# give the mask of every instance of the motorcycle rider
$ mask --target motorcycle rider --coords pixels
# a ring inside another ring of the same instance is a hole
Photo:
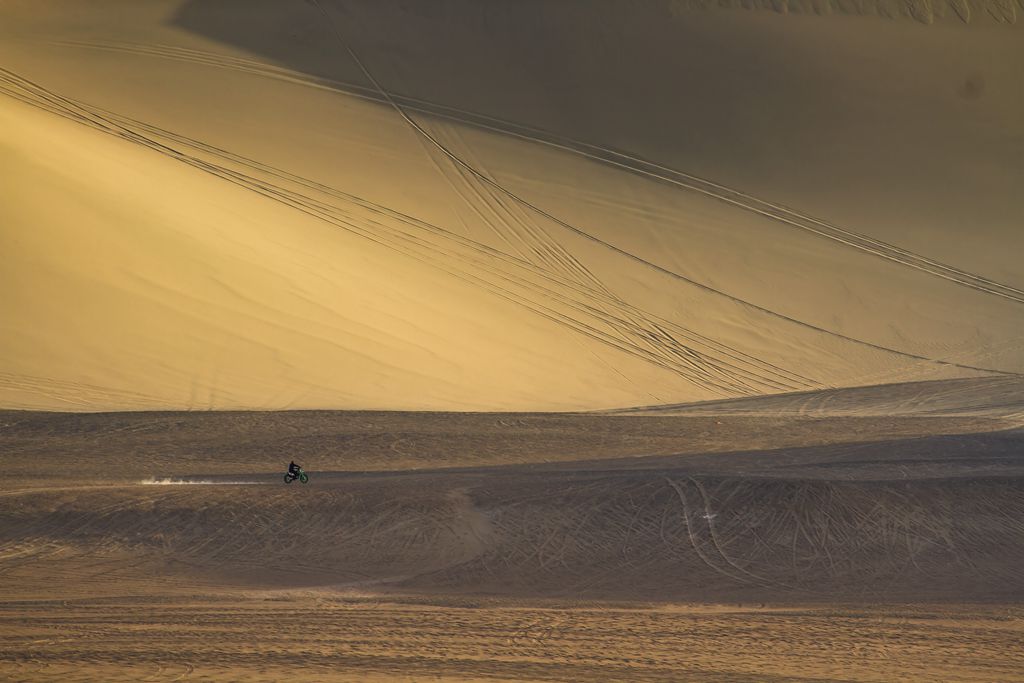
[[[288,468],[288,474],[296,478],[299,476],[301,468],[292,460]]]

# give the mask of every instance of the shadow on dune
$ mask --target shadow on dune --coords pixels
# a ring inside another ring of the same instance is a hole
[[[347,50],[351,48],[388,92],[537,129],[547,133],[617,150],[722,182],[835,211],[837,195],[816,183],[823,171],[832,174],[828,183],[853,198],[869,196],[910,206],[937,226],[961,227],[943,214],[973,216],[970,224],[1005,224],[1002,214],[988,213],[987,204],[1017,210],[999,189],[1000,175],[956,176],[946,200],[936,196],[920,167],[925,157],[942,164],[974,158],[1013,178],[1018,166],[999,162],[979,144],[977,111],[955,107],[967,80],[977,84],[993,66],[978,52],[990,35],[959,33],[957,39],[918,26],[827,17],[786,17],[709,8],[684,10],[675,2],[474,2],[470,0],[418,3],[398,1],[243,2],[239,0],[186,0],[169,21],[175,27],[240,49],[298,73],[348,84],[357,91],[375,90]],[[910,78],[922,78],[924,65],[944,57],[964,62],[948,73],[928,71],[928,90],[896,96]],[[875,214],[844,205],[840,212],[859,221]],[[946,138],[936,134],[946,125],[958,135]],[[920,125],[922,114],[934,119],[934,128]],[[852,194],[842,184],[856,181],[859,192]],[[1010,36],[1000,49],[1017,49]],[[920,55],[918,60],[903,60],[908,50]],[[995,220],[979,221],[979,211]]]
[[[170,23],[188,31],[222,43],[236,47],[297,72],[315,77],[362,84],[365,80],[354,63],[338,49],[332,32],[315,6],[308,1],[287,3],[241,2],[234,0],[190,0],[184,2],[171,19]]]
[[[348,52],[351,48],[378,82],[390,94],[432,103],[466,121],[487,117],[585,143],[643,154],[652,161],[688,160],[714,163],[724,169],[751,163],[750,148],[763,146],[765,133],[778,132],[748,105],[752,97],[765,106],[788,110],[797,100],[803,117],[843,110],[842,98],[832,88],[806,89],[790,74],[805,74],[806,57],[796,49],[784,49],[772,35],[746,30],[740,42],[699,20],[699,13],[684,17],[674,16],[671,2],[506,3],[459,0],[431,3],[320,1],[329,21],[314,2],[291,3],[188,0],[171,18],[173,26],[246,51],[271,63],[317,79],[329,79],[337,88],[384,101],[382,96]],[[714,54],[715,69],[709,73],[707,55]]]

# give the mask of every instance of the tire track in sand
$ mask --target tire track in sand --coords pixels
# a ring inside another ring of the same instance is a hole
[[[453,161],[494,188],[542,216],[587,240],[598,244],[622,256],[674,279],[685,282],[704,291],[718,295],[741,305],[812,330],[882,351],[920,360],[928,360],[937,364],[976,370],[983,369],[930,358],[858,339],[805,322],[742,299],[668,269],[610,243],[556,217],[512,192],[479,172],[449,150],[412,118],[392,96],[376,80],[346,41],[333,19],[317,0],[311,0],[331,26],[340,45],[349,55],[367,78],[403,119],[419,133]],[[996,370],[983,370],[1000,374],[1017,375],[1021,373]],[[1020,300],[1024,303],[1024,291]]]
[[[404,110],[424,113],[558,149],[711,198],[787,226],[955,284],[1024,304],[1024,290],[991,279],[941,262],[918,253],[811,216],[779,203],[767,201],[728,186],[609,148],[564,137],[541,130],[464,110],[345,82],[309,75],[257,61],[174,46],[107,42],[103,43],[80,41],[49,41],[53,44],[69,47],[112,51],[194,63],[219,68],[225,68],[314,88],[337,92],[382,103],[399,103]]]
[[[613,328],[631,325],[629,319],[609,314],[606,308],[593,306],[594,290],[581,290],[586,295],[582,301],[567,297],[565,292],[538,286],[536,282],[504,272],[495,274],[490,258],[502,252],[484,249],[477,243],[463,239],[460,246],[476,249],[478,253],[456,255],[462,260],[477,258],[475,273],[454,273],[514,301],[585,334],[672,371],[705,388],[730,395],[752,393],[757,389],[747,382],[737,383],[738,378],[745,377],[764,387],[777,389],[795,386],[792,379],[800,377],[742,353],[695,333],[685,332],[697,342],[704,342],[712,356],[690,351],[690,357],[675,350],[669,353],[660,353],[637,344],[624,343],[586,322],[566,316],[544,303],[526,301],[492,282],[481,281],[480,274],[493,275],[543,294],[541,301],[553,299],[563,302]],[[433,265],[450,270],[452,258],[450,246],[437,247],[405,233],[382,234],[383,224],[374,221],[370,232],[354,223],[353,217],[336,207],[254,177],[191,155],[147,137],[137,130],[81,103],[63,98],[9,72],[4,71],[8,94],[20,100],[165,154],[314,216],[391,248],[407,249],[412,245],[419,251],[410,255],[421,260],[433,258]],[[542,270],[541,274],[547,281],[581,292],[579,283],[568,283],[562,278]],[[405,217],[404,223],[419,228],[429,227],[449,241],[453,233]],[[534,273],[539,272],[533,264],[523,264],[503,254],[507,263],[517,266],[532,266]],[[743,368],[731,361],[712,357],[716,352],[747,366]],[[611,300],[612,305],[627,306],[623,301]],[[489,259],[486,263],[479,261],[483,254]],[[801,378],[797,386],[810,384]],[[435,251],[433,255],[424,253],[424,249]],[[370,207],[381,215],[380,207]],[[403,242],[396,245],[395,238]]]

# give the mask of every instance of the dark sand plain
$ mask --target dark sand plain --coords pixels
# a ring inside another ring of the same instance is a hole
[[[1019,428],[1020,382],[1004,379],[877,387],[870,391],[751,399],[736,416],[737,405],[676,407],[681,414],[483,414],[342,412],[50,414],[12,411],[1,414],[0,441],[5,460],[0,529],[3,648],[0,675],[13,680],[306,680],[1011,681],[1024,676],[1024,433]],[[311,483],[284,485],[280,474],[291,457],[311,471]],[[829,414],[824,405],[867,412],[887,406],[888,416]]]

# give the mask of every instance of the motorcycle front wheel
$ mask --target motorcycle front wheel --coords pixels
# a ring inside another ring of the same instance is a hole
[[[303,484],[308,483],[309,478],[307,474],[303,472],[299,475],[299,479]]]

